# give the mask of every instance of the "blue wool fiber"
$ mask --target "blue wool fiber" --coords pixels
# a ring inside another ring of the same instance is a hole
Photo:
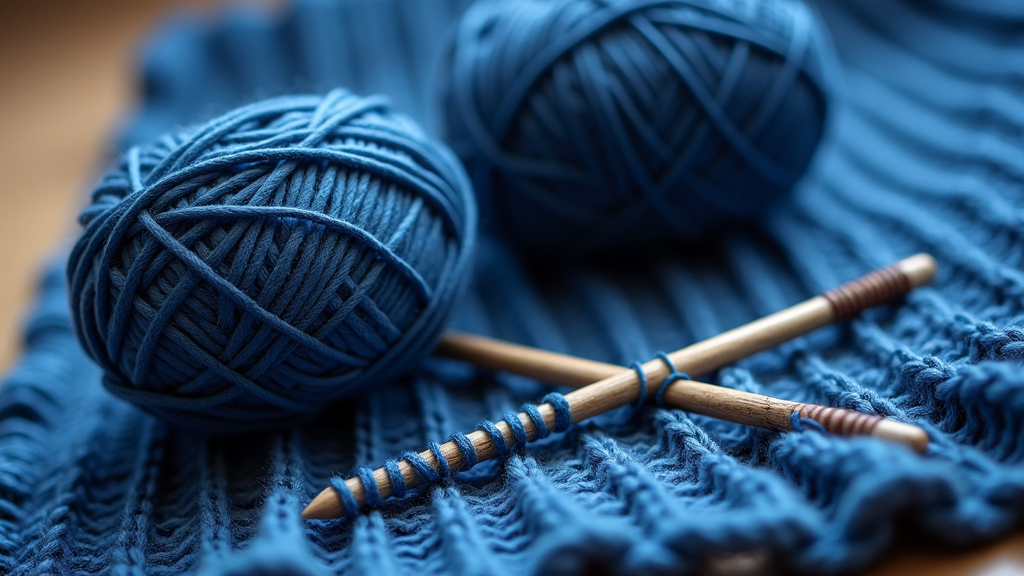
[[[678,371],[674,364],[666,353],[662,352],[658,352],[656,357],[664,363],[668,370],[668,373],[660,383],[656,392],[655,399],[658,406],[664,406],[664,396],[669,386],[673,383],[680,380],[691,380],[690,376],[684,372]],[[638,413],[643,409],[647,402],[649,385],[647,376],[640,361],[633,361],[629,366],[637,375],[638,381],[640,385],[640,390],[636,401],[631,408],[631,413],[634,415]]]
[[[828,104],[828,68],[833,59],[824,28],[803,3],[788,0],[726,1],[696,0],[485,0],[471,7],[461,20],[451,53],[446,90],[447,131],[453,146],[466,163],[485,212],[504,233],[526,249],[575,256],[611,247],[643,247],[670,240],[699,238],[721,224],[754,220],[793,187],[806,171],[823,132]]]
[[[120,164],[103,178],[80,220],[86,229],[75,246],[68,265],[72,311],[79,341],[105,371],[104,384],[111,392],[175,423],[205,431],[230,431],[282,426],[411,369],[421,361],[436,341],[467,278],[476,223],[475,204],[467,178],[453,153],[425,136],[411,120],[391,112],[386,100],[337,90],[325,96],[283,96],[239,108],[196,129],[129,150]]]
[[[655,399],[658,406],[664,406],[664,396],[669,386],[676,381],[693,379],[687,373],[679,371],[669,357],[665,352],[658,352],[657,356],[667,367],[669,373],[662,381],[656,393]]]
[[[542,397],[541,403],[549,404],[554,411],[555,421],[553,429],[549,428],[535,404],[526,404],[519,409],[528,415],[534,430],[534,439],[545,439],[553,432],[565,432],[573,423],[571,405],[561,393],[553,392]],[[506,412],[504,419],[513,432],[513,444],[509,443],[493,421],[482,420],[476,428],[488,434],[500,459],[506,459],[514,453],[524,449],[529,440],[524,426],[516,412]],[[431,442],[429,447],[441,470],[436,470],[422,455],[409,451],[402,455],[419,477],[421,485],[429,485],[436,482],[451,480],[453,471],[440,447],[436,442]],[[359,466],[355,472],[364,488],[366,508],[380,508],[385,504],[371,466]],[[351,519],[357,516],[364,507],[359,505],[342,476],[334,475],[329,482],[344,506],[346,518]],[[456,445],[462,459],[461,470],[469,470],[479,463],[477,452],[473,443],[464,432],[454,432],[448,439]],[[409,490],[405,478],[394,459],[387,459],[384,464],[394,498],[402,498]]]

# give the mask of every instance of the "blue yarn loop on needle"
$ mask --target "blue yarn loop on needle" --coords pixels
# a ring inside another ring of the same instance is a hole
[[[519,409],[527,415],[534,428],[534,439],[544,439],[554,432],[566,431],[573,423],[571,407],[563,395],[553,392],[544,396],[540,403],[551,404],[555,413],[555,422],[553,428],[549,428],[535,404],[526,404]],[[500,458],[505,459],[525,447],[529,440],[525,428],[516,413],[508,412],[503,417],[512,430],[514,439],[511,445],[493,422],[484,419],[476,428],[487,432]],[[450,480],[453,472],[437,442],[429,442],[428,449],[432,452],[440,470],[436,469],[418,453],[409,450],[401,457],[410,464],[423,485]],[[355,473],[364,487],[365,505],[369,508],[378,508],[384,505],[372,466],[359,466]],[[338,475],[333,475],[329,483],[336,492],[344,507],[346,519],[357,515],[361,507],[343,478]],[[462,470],[469,470],[478,463],[476,450],[468,436],[460,431],[451,435],[449,440],[455,443],[462,457]],[[409,489],[396,460],[390,459],[384,463],[394,498],[403,498]]]
[[[446,72],[445,103],[447,133],[457,153],[465,160],[486,213],[504,233],[526,249],[571,255],[591,253],[609,247],[644,247],[668,240],[697,238],[724,223],[757,219],[805,173],[822,135],[828,106],[832,55],[826,31],[804,3],[791,0],[721,1],[699,0],[483,0],[473,5],[461,19]]]
[[[693,380],[687,373],[679,371],[669,357],[665,352],[658,352],[657,356],[666,366],[670,373],[664,378],[657,391],[655,399],[658,406],[664,406],[664,396],[669,386],[676,381],[685,380]]]
[[[664,407],[664,396],[668,387],[673,383],[680,380],[689,380],[693,379],[687,373],[679,371],[665,352],[658,352],[657,356],[666,366],[669,372],[662,381],[657,390],[655,398],[657,406]],[[637,400],[631,408],[631,415],[637,414],[644,406],[647,400],[649,385],[647,376],[640,361],[633,361],[628,367],[636,373],[640,388],[639,394]]]
[[[793,429],[799,432],[804,432],[808,430],[812,430],[826,436],[830,435],[827,429],[821,424],[813,419],[801,417],[798,411],[794,410],[790,416],[790,421]]]
[[[412,121],[391,111],[386,99],[335,90],[324,96],[281,97],[239,108],[198,128],[129,150],[120,165],[101,179],[80,219],[85,228],[72,253],[68,265],[72,311],[79,341],[105,371],[104,384],[111,392],[177,424],[212,432],[270,428],[291,423],[335,401],[412,369],[433,348],[467,279],[476,224],[476,207],[468,180],[456,157],[442,145],[429,139]]]

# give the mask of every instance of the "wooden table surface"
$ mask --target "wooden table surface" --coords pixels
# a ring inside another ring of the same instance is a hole
[[[76,225],[73,220],[98,172],[110,137],[130,108],[135,90],[133,83],[139,42],[155,23],[173,7],[209,11],[217,0],[40,0],[29,2],[0,2],[0,220],[0,299],[0,370],[5,371],[18,356],[20,327],[42,263],[68,244]],[[905,535],[889,555],[868,574],[886,576],[918,573],[939,576],[999,576],[1024,573],[1024,529],[998,543],[980,549],[947,551]]]

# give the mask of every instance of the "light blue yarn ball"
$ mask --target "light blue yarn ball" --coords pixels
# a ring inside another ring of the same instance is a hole
[[[476,225],[476,205],[469,182],[458,160],[446,147],[426,137],[412,121],[391,111],[385,98],[356,96],[340,89],[325,96],[286,96],[239,108],[196,129],[127,152],[121,164],[102,179],[80,219],[85,228],[72,253],[68,267],[71,306],[77,334],[86,351],[105,369],[104,384],[110,391],[178,425],[215,432],[271,428],[291,424],[333,402],[381,384],[415,367],[434,346],[467,280]]]
[[[667,241],[699,238],[716,228],[757,219],[792,188],[806,171],[824,130],[833,57],[825,29],[806,4],[791,0],[482,0],[468,10],[459,24],[444,77],[447,137],[466,164],[481,201],[481,212],[518,245],[537,252],[581,255],[611,248],[649,247]]]

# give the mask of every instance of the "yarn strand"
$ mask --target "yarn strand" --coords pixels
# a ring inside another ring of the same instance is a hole
[[[540,403],[551,407],[554,413],[554,425],[549,429],[535,404],[524,405],[520,410],[531,421],[531,428],[528,432],[518,415],[507,413],[504,417],[504,422],[508,423],[512,436],[511,444],[495,423],[488,420],[481,421],[476,428],[484,433],[497,453],[497,458],[503,460],[524,449],[529,441],[546,438],[553,432],[563,432],[572,425],[573,419],[570,405],[561,394],[552,392],[544,396]],[[402,458],[414,471],[418,485],[428,485],[441,481],[451,481],[454,472],[441,446],[432,442],[428,449],[433,461],[428,460],[422,453],[406,452]],[[477,465],[481,459],[476,444],[463,432],[455,432],[449,438],[449,444],[455,446],[461,466],[458,471],[466,471]],[[373,466],[361,466],[356,469],[356,476],[362,484],[366,508],[379,508],[384,504]],[[411,489],[397,462],[391,458],[384,463],[392,497],[403,498]],[[354,517],[361,508],[343,477],[334,475],[329,483],[345,506],[346,518]]]

